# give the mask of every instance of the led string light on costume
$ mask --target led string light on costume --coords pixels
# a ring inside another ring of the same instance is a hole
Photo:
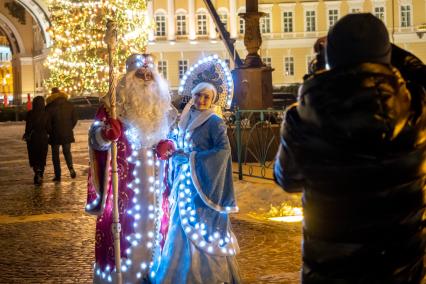
[[[193,75],[201,73],[199,69],[203,67],[202,65],[207,63],[211,63],[215,65],[219,65],[221,70],[216,69],[216,72],[220,73],[224,72],[224,79],[226,82],[221,83],[226,86],[226,96],[225,101],[222,107],[230,108],[232,100],[233,88],[233,81],[232,76],[228,67],[227,63],[219,58],[219,56],[215,54],[201,59],[194,65],[190,67],[187,71],[183,76],[180,82],[180,85],[178,90],[181,94],[185,91],[191,91],[189,90],[196,86],[192,86],[192,82],[188,82],[188,80],[192,80]],[[208,82],[208,80],[205,81]]]
[[[178,198],[177,202],[179,209],[179,213],[182,225],[184,230],[187,235],[196,245],[202,249],[206,249],[208,253],[225,256],[235,255],[236,251],[234,247],[236,242],[233,236],[231,236],[228,231],[225,237],[221,236],[219,232],[215,231],[212,235],[208,235],[207,225],[199,221],[200,219],[195,209],[195,206],[192,201],[192,194],[189,186],[191,185],[192,177],[191,169],[188,162],[183,164],[179,175],[178,194]],[[191,139],[191,132],[185,131],[178,131],[178,146],[186,152],[193,152],[193,145]],[[226,211],[230,212],[231,208],[226,206]],[[176,134],[176,129],[172,132]]]
[[[134,169],[132,173],[134,179],[126,185],[127,187],[133,191],[134,195],[132,199],[133,207],[126,212],[126,213],[134,218],[133,228],[138,229],[138,221],[145,216],[140,215],[141,205],[140,207],[141,200],[137,197],[141,192],[139,185],[141,182],[138,176],[138,169],[142,166],[142,162],[138,158],[141,147],[140,142],[136,143],[131,143],[139,141],[135,137],[135,132],[133,128],[128,128],[125,134],[130,144],[132,151],[126,159],[128,162],[134,165]],[[124,237],[129,245],[125,252],[130,258],[132,251],[132,247],[141,245],[144,239],[146,247],[155,251],[154,247],[158,242],[158,235],[153,231],[149,231],[146,236],[144,236],[138,232],[130,234]],[[161,165],[158,160],[154,162],[155,157],[152,150],[148,150],[146,154],[148,158],[146,162],[146,166],[154,166],[154,176],[147,177],[150,184],[148,191],[155,195],[154,200],[159,200],[158,194],[159,195],[161,184],[158,179],[158,170]],[[122,259],[122,263],[121,268],[123,272],[128,271],[133,264],[140,270],[136,274],[137,278],[141,280],[143,273],[153,266],[153,261],[147,262],[142,262],[138,264],[134,264],[130,259]],[[116,271],[111,269],[109,265],[103,271],[96,262],[95,267],[96,274],[109,282],[112,282],[112,273]],[[155,219],[155,224],[154,229],[157,230],[157,226],[159,213],[154,204],[148,204],[148,219]],[[89,206],[93,206],[99,202],[98,198]],[[96,121],[94,124],[99,125],[100,122]]]

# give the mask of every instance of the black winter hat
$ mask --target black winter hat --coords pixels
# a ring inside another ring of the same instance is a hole
[[[327,62],[330,68],[341,66],[350,65],[365,62],[372,62],[390,64],[391,54],[391,46],[387,29],[381,20],[369,13],[357,13],[346,15],[336,22],[334,26],[329,31],[327,36],[326,55]]]

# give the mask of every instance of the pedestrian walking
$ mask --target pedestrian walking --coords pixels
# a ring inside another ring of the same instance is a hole
[[[303,192],[304,223],[303,228],[303,257],[302,284],[319,283],[333,284],[342,283],[356,283],[419,284],[423,278],[423,260],[425,249],[425,240],[422,234],[422,218],[425,206],[423,192],[426,174],[424,165],[426,156],[425,124],[426,120],[425,105],[424,78],[418,78],[410,71],[425,72],[426,68],[418,59],[413,65],[404,52],[400,61],[390,56],[392,48],[387,30],[382,21],[367,12],[344,16],[329,30],[325,47],[328,69],[317,72],[307,78],[299,91],[298,103],[287,110],[281,132],[281,142],[274,169],[276,181],[288,192]],[[413,85],[408,90],[406,81]],[[405,75],[404,79],[398,69]]]
[[[46,110],[50,117],[51,127],[52,131],[48,141],[51,146],[52,154],[52,160],[54,168],[54,177],[53,181],[57,182],[61,182],[61,170],[59,152],[60,147],[62,147],[63,154],[72,179],[76,178],[76,173],[73,166],[71,147],[71,143],[75,142],[73,130],[77,122],[77,116],[73,105],[67,99],[67,94],[61,91],[55,86],[52,90],[52,94],[47,99],[47,103]]]
[[[37,96],[33,101],[32,109],[27,113],[25,131],[23,138],[27,144],[29,163],[34,172],[34,184],[39,186],[42,184],[48,148],[48,134],[51,130],[49,116],[45,110],[45,102],[43,96]]]

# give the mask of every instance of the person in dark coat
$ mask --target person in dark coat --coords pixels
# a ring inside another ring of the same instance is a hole
[[[409,60],[399,60],[407,66],[399,66],[405,77],[391,64],[391,46],[386,28],[382,22],[370,14],[363,13],[348,15],[340,19],[328,33],[326,48],[326,59],[330,69],[320,71],[307,78],[300,90],[297,104],[287,110],[281,131],[281,144],[275,161],[274,172],[276,181],[288,192],[302,192],[304,216],[303,231],[303,255],[302,284],[320,283],[329,284],[346,283],[385,284],[420,283],[424,275],[423,260],[425,249],[425,240],[422,234],[422,219],[425,205],[423,193],[425,186],[426,127],[425,86],[421,83],[425,78],[412,78],[412,68],[425,71],[425,65],[416,60],[416,66],[410,66]],[[407,90],[406,80],[418,85]]]
[[[71,150],[71,143],[75,142],[73,131],[78,119],[73,104],[67,100],[67,94],[62,92],[57,88],[52,88],[52,95],[47,100],[48,103],[45,110],[49,113],[50,117],[52,132],[49,138],[49,144],[51,145],[52,153],[52,159],[54,167],[54,172],[55,176],[53,181],[59,182],[61,179],[61,170],[59,152],[60,145],[62,149],[71,178],[75,178],[76,174],[73,165]]]
[[[23,138],[27,144],[28,156],[30,165],[33,169],[34,173],[34,185],[42,185],[43,176],[45,167],[48,148],[48,134],[51,130],[49,116],[45,110],[45,102],[43,96],[38,96],[33,99],[32,108],[27,114],[25,132]]]

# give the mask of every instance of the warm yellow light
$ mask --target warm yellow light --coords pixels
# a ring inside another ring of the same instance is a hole
[[[108,86],[107,57],[107,46],[103,40],[105,32],[107,19],[113,18],[117,22],[118,36],[117,50],[114,55],[116,70],[124,70],[126,58],[133,52],[143,53],[148,43],[148,33],[151,26],[147,24],[146,15],[146,0],[116,0],[81,2],[77,2],[69,0],[49,0],[49,8],[51,15],[52,25],[49,29],[54,45],[47,61],[50,72],[50,78],[45,81],[47,87],[60,86],[65,90],[73,91],[73,95],[77,95],[83,92],[89,92],[101,93],[107,90]]]
[[[283,216],[279,217],[275,217],[267,218],[272,221],[285,222],[289,222],[287,223],[294,222],[301,222],[303,220],[303,216]]]

